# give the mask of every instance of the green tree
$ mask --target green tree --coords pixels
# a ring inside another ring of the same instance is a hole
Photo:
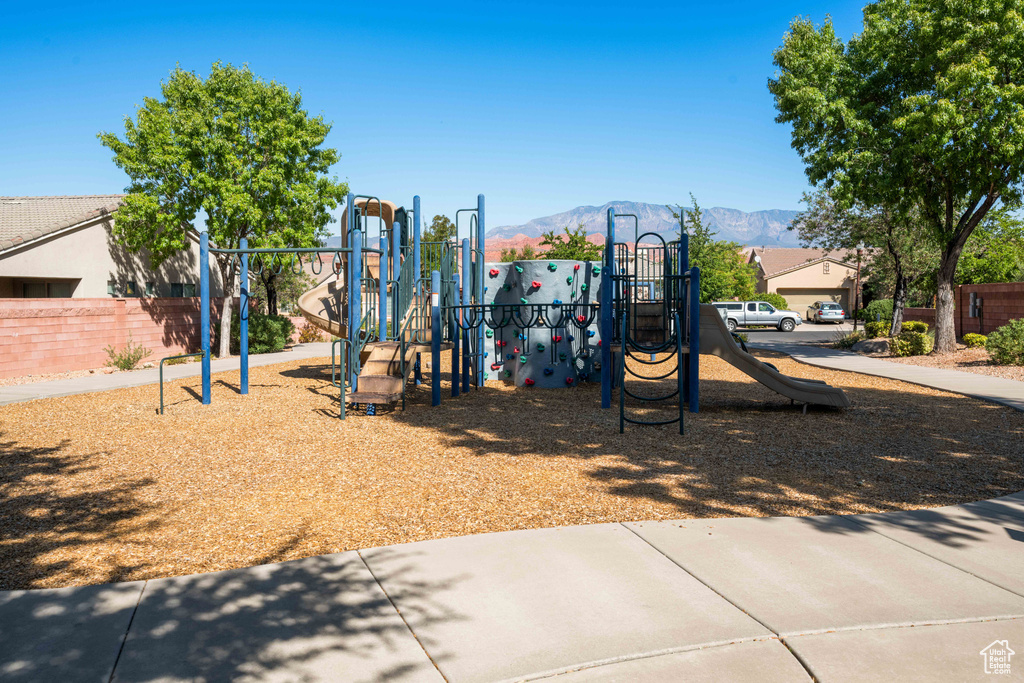
[[[1012,207],[1020,206],[1024,163],[1024,24],[1019,0],[879,0],[864,7],[864,30],[845,43],[837,37],[830,19],[818,28],[806,19],[795,19],[773,59],[778,71],[768,84],[779,113],[777,122],[792,124],[792,144],[805,161],[808,178],[816,185],[824,183],[844,205],[885,206],[905,214],[921,209],[921,237],[932,239],[940,247],[937,271],[936,352],[945,353],[955,350],[953,283],[960,254],[974,230],[997,203]]]
[[[858,203],[844,208],[825,188],[803,196],[808,208],[795,218],[789,229],[796,230],[805,246],[816,245],[829,250],[854,249],[861,243],[870,248],[873,255],[870,265],[864,268],[864,281],[873,280],[875,292],[880,289],[891,294],[893,305],[890,336],[898,336],[902,327],[903,312],[910,290],[927,276],[938,253],[937,247],[927,238],[928,232],[921,230],[921,215],[919,211],[902,212],[883,207],[866,207]]]
[[[443,249],[456,248],[457,230],[456,225],[444,215],[435,215],[430,226],[421,234],[421,243],[426,243],[430,245],[422,249],[421,264],[421,278],[426,278],[428,282],[433,270],[440,270]]]
[[[270,315],[278,315],[280,311],[292,314],[297,308],[298,297],[316,285],[316,280],[310,273],[303,271],[297,273],[290,266],[286,258],[280,273],[267,262],[267,267],[257,274],[252,296],[257,305]]]
[[[331,125],[303,110],[301,96],[280,84],[259,79],[247,67],[237,68],[216,62],[205,80],[197,74],[176,68],[161,86],[162,99],[145,98],[134,119],[126,117],[124,139],[107,132],[98,134],[102,144],[114,151],[114,162],[126,172],[131,182],[113,230],[130,250],[149,249],[155,267],[173,255],[191,247],[190,226],[201,209],[205,214],[205,226],[214,247],[237,248],[241,238],[248,238],[251,247],[313,247],[331,220],[329,212],[347,192],[347,185],[327,176],[328,169],[340,158],[336,150],[322,147]],[[224,288],[219,355],[228,356],[232,300],[237,276],[236,259],[215,255]]]
[[[957,284],[969,284],[1015,282],[1024,280],[1024,221],[1014,216],[1006,208],[1002,208],[991,212],[977,229],[972,239],[966,246],[958,265],[956,279]]]
[[[701,208],[691,192],[692,211],[678,205],[668,207],[680,224],[680,233],[687,232],[689,236],[689,264],[700,268],[700,302],[705,303],[737,297],[744,300],[753,298],[756,292],[754,270],[743,258],[741,245],[735,242],[715,240],[713,231],[703,223]]]
[[[574,230],[568,226],[564,227],[565,236],[557,235],[554,230],[543,233],[543,239],[539,245],[549,247],[540,253],[545,259],[552,259],[590,261],[600,260],[602,256],[603,246],[588,241],[584,224],[580,222]]]
[[[532,244],[526,243],[519,251],[514,247],[502,249],[500,257],[501,262],[510,262],[520,260],[535,260],[540,256]]]
[[[421,241],[426,242],[448,242],[457,238],[456,225],[444,215],[435,215],[430,225],[421,237]]]

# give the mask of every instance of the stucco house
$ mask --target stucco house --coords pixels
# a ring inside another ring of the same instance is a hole
[[[856,253],[851,251],[804,248],[769,248],[762,247],[750,249],[747,261],[755,266],[757,291],[777,293],[785,298],[791,309],[802,313],[805,309],[816,301],[832,301],[840,304],[850,316],[855,299],[857,260]]]
[[[198,234],[194,234],[193,247],[153,269],[146,253],[132,254],[116,240],[111,232],[124,194],[104,195],[23,197],[0,197],[0,298],[66,298],[189,297],[198,296],[199,274]],[[211,272],[211,296],[220,296],[220,279],[215,267]]]

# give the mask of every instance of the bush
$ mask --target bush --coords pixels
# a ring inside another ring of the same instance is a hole
[[[920,333],[928,333],[928,324],[922,321],[903,321],[901,331],[906,331]]]
[[[1024,365],[1024,319],[1016,319],[988,334],[985,346],[994,363],[1005,365]]]
[[[865,334],[859,331],[849,333],[837,332],[834,337],[831,347],[837,349],[849,349],[855,344],[866,339]]]
[[[249,352],[253,354],[260,354],[281,351],[290,340],[295,328],[291,321],[285,316],[264,314],[254,309],[250,309],[248,318]],[[239,314],[236,310],[232,315],[230,353],[238,354],[240,350],[240,327]],[[219,347],[219,324],[216,328],[217,333],[213,342],[213,348]]]
[[[866,306],[857,312],[857,318],[866,321],[891,321],[893,317],[893,301],[890,299],[877,299],[872,301]]]
[[[905,329],[898,337],[889,340],[891,354],[898,357],[926,355],[931,352],[933,345],[933,341],[932,337],[925,333]]]
[[[985,348],[987,339],[985,335],[974,333],[969,333],[964,335],[962,341],[969,348]]]
[[[103,349],[108,354],[107,366],[114,367],[125,371],[135,369],[139,362],[150,355],[152,351],[139,345],[134,344],[130,333],[128,339],[125,345],[120,351],[116,351],[113,345],[109,345]]]
[[[872,339],[884,337],[888,336],[891,328],[891,322],[886,320],[874,321],[866,322],[864,326],[867,338]]]
[[[311,343],[324,341],[324,334],[318,327],[308,322],[306,322],[299,331],[299,335],[298,339],[299,343]]]
[[[766,302],[773,306],[774,308],[784,310],[789,310],[789,305],[785,298],[776,293],[760,293],[757,300]]]

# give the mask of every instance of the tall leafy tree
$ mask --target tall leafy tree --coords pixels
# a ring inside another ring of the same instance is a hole
[[[545,259],[556,259],[589,261],[600,260],[603,250],[602,246],[588,241],[584,223],[579,223],[576,228],[564,227],[565,236],[559,235],[553,230],[544,233],[540,245],[548,248],[541,253]]]
[[[347,192],[347,185],[327,176],[330,166],[338,161],[338,152],[322,145],[331,127],[321,116],[311,117],[302,107],[301,94],[290,92],[284,85],[257,77],[246,67],[238,68],[216,62],[207,78],[176,68],[161,86],[162,99],[146,98],[134,117],[126,117],[124,138],[108,132],[98,134],[102,143],[114,152],[114,162],[128,174],[130,183],[115,223],[115,234],[133,251],[149,249],[154,266],[191,246],[190,227],[200,211],[205,212],[205,225],[213,245],[223,248],[237,248],[241,238],[248,238],[251,247],[310,247],[315,245],[331,219],[330,212]],[[216,260],[225,292],[221,314],[220,356],[229,354],[232,297],[238,273],[235,259],[218,254]]]
[[[777,122],[792,124],[792,144],[806,162],[806,173],[813,184],[824,184],[846,205],[884,206],[908,214],[917,207],[922,213],[922,238],[932,238],[940,248],[937,272],[936,353],[955,351],[953,284],[959,257],[972,233],[988,212],[999,205],[1020,206],[1024,171],[1024,23],[1019,0],[879,0],[864,7],[864,30],[845,43],[837,36],[829,19],[819,28],[806,19],[795,19],[773,59],[779,71],[768,83],[779,112]]]
[[[703,221],[702,211],[695,197],[691,194],[692,211],[678,205],[668,207],[680,224],[680,231],[689,234],[689,263],[700,268],[700,301],[704,303],[735,298],[746,300],[753,298],[756,292],[754,270],[743,258],[741,244],[734,242],[714,239],[715,233]]]
[[[454,246],[457,239],[457,227],[446,215],[435,215],[430,225],[421,236],[421,243],[448,243]],[[433,246],[425,249],[421,262],[421,278],[429,279],[433,270],[439,270],[441,265],[441,248]]]
[[[911,288],[930,273],[938,250],[928,233],[920,228],[920,211],[901,212],[884,207],[868,207],[858,204],[846,208],[837,202],[828,191],[821,189],[804,197],[807,208],[795,218],[789,229],[796,230],[805,246],[817,245],[828,250],[853,249],[862,243],[871,249],[873,256],[870,275],[892,293],[893,315],[890,332],[894,336],[898,335],[902,329],[903,312]]]
[[[956,280],[957,284],[969,284],[1015,282],[1024,280],[1024,221],[1004,209],[992,211],[977,229],[971,241],[966,247],[958,265]]]

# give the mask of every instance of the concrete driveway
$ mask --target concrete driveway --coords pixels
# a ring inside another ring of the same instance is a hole
[[[749,338],[749,344],[768,343],[783,343],[814,344],[832,341],[838,333],[849,333],[853,328],[851,320],[840,324],[830,323],[817,324],[805,322],[790,333],[784,333],[775,328],[739,328],[736,332],[746,334]],[[862,323],[858,323],[858,329],[862,329]]]

